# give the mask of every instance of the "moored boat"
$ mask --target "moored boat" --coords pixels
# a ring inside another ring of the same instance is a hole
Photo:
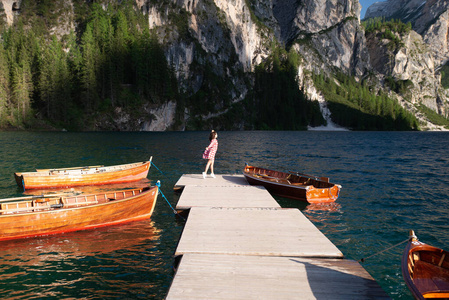
[[[153,187],[105,192],[95,194],[62,196],[56,194],[0,199],[0,240],[14,239],[88,229],[112,225],[150,218],[154,209],[158,193],[158,186]]]
[[[30,189],[61,188],[88,185],[98,185],[124,183],[136,181],[147,177],[150,168],[152,157],[148,161],[135,163],[110,166],[92,166],[51,169],[39,169],[34,172],[23,172],[14,174],[18,186],[25,190]]]
[[[410,235],[408,243],[403,253],[401,264],[402,274],[407,286],[416,299],[449,299],[449,253],[442,249],[420,242],[412,230]]]
[[[246,165],[244,169],[243,174],[250,185],[260,185],[265,187],[270,193],[283,197],[304,201],[311,203],[327,203],[336,201],[339,195],[341,187],[340,185],[329,182],[329,178],[323,177],[317,177],[309,175],[297,173],[276,171],[263,168]]]

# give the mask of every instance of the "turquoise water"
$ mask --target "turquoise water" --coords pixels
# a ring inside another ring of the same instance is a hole
[[[449,157],[449,133],[415,132],[219,132],[219,146],[215,167],[218,174],[240,174],[245,163],[279,170],[300,172],[330,177],[331,181],[343,185],[340,197],[335,204],[318,207],[276,197],[283,207],[297,207],[349,258],[357,260],[365,258],[364,267],[393,299],[412,299],[403,281],[400,269],[400,258],[405,244],[387,249],[407,239],[408,229],[414,229],[421,240],[439,247],[449,249],[449,241],[447,216],[449,212]],[[159,197],[153,217],[149,220],[94,230],[14,241],[0,242],[0,297],[13,299],[72,298],[106,299],[162,299],[166,296],[173,277],[173,254],[185,223],[175,216],[163,198]],[[153,156],[153,161],[160,171],[152,166],[148,178],[152,181],[161,180],[163,193],[174,207],[179,197],[173,193],[173,186],[182,174],[199,173],[205,168],[201,155],[208,142],[208,132],[127,133],[123,132],[89,133],[50,132],[0,132],[0,199],[22,195],[13,178],[14,172],[43,168],[94,165],[109,165],[141,161]]]

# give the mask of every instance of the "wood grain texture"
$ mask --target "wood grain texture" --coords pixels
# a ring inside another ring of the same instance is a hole
[[[150,217],[154,209],[158,193],[158,187],[153,187],[148,189],[144,189],[121,191],[116,191],[92,195],[86,195],[76,196],[58,199],[58,203],[53,200],[42,203],[34,200],[20,202],[20,210],[14,210],[12,203],[1,203],[0,226],[0,240],[12,239],[80,230],[112,225],[148,218]],[[62,207],[55,208],[50,205],[62,204]]]
[[[176,250],[175,255],[180,255],[188,253],[205,253],[274,256],[323,257],[342,258],[344,254],[297,209],[257,208],[248,208],[192,207],[188,219]]]
[[[183,299],[301,299],[389,299],[385,292],[381,289],[370,275],[356,262],[352,260],[286,257],[246,256],[229,255],[195,254],[184,254],[166,299],[170,300]]]
[[[40,189],[62,187],[68,187],[88,185],[100,185],[120,183],[136,181],[147,177],[151,162],[150,160],[146,162],[144,162],[105,167],[96,167],[77,168],[59,169],[44,171],[17,173],[14,174],[18,186],[25,190],[30,189]]]
[[[186,186],[183,191],[175,208],[182,211],[194,207],[267,207],[280,208],[280,206],[267,190],[263,187],[241,185],[239,186]]]

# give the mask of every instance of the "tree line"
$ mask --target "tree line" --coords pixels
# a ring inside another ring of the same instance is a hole
[[[140,106],[145,102],[157,104],[176,97],[178,89],[173,70],[168,66],[163,50],[155,34],[150,32],[147,19],[133,8],[133,1],[123,1],[119,4],[109,5],[105,8],[96,3],[88,4],[84,1],[75,1],[77,30],[58,38],[56,34],[50,35],[50,28],[58,21],[51,17],[61,12],[57,10],[64,6],[63,0],[53,1],[46,0],[40,1],[24,0],[21,5],[24,12],[11,27],[2,26],[0,45],[0,127],[34,127],[38,119],[51,120],[53,126],[74,129],[86,128],[98,112],[106,112],[118,106],[131,110]]]
[[[301,57],[292,49],[288,52],[279,46],[273,46],[271,54],[264,62],[257,66],[255,73],[255,80],[253,110],[253,123],[256,129],[295,130],[305,130],[309,125],[316,126],[324,125],[325,121],[320,111],[318,102],[308,100],[304,92],[299,89],[297,79],[297,72]]]
[[[372,18],[362,21],[362,25],[364,28],[366,33],[370,33],[370,32],[386,30],[396,32],[400,34],[404,34],[408,33],[412,30],[412,26],[411,22],[404,23],[399,19],[394,19],[388,20],[384,17],[376,17]]]
[[[400,36],[407,34],[412,30],[412,25],[409,21],[407,24],[398,19],[394,19],[388,20],[383,17],[369,18],[361,23],[364,28],[366,36],[375,33],[379,34],[380,38],[390,40],[389,47],[393,50],[397,49],[404,46],[404,44],[400,38],[394,33],[396,33]]]
[[[359,83],[352,77],[339,73],[334,77],[326,76],[322,74],[314,74],[313,79],[316,86],[323,94],[325,98],[329,103],[328,106],[332,114],[332,118],[334,122],[342,126],[356,130],[419,130],[419,123],[415,116],[402,107],[396,100],[392,99],[385,93],[379,90],[377,92],[365,82]]]
[[[0,22],[0,128],[35,128],[49,121],[53,127],[72,130],[90,129],[98,116],[112,115],[115,108],[120,107],[133,113],[133,118],[143,114],[142,107],[147,104],[157,106],[168,100],[175,100],[182,111],[187,105],[193,114],[191,129],[202,129],[206,126],[204,121],[194,118],[216,109],[210,95],[222,98],[228,83],[215,73],[212,66],[203,66],[206,82],[199,91],[188,97],[179,93],[174,71],[167,63],[163,49],[155,33],[150,31],[147,18],[135,8],[135,1],[127,0],[101,5],[96,1],[73,0],[74,12],[73,21],[77,28],[66,35],[50,34],[59,22],[58,16],[67,14],[72,8],[65,8],[65,0],[22,0],[21,11],[12,27]],[[272,44],[272,54],[247,77],[254,79],[246,99],[235,104],[229,100],[220,100],[230,107],[229,112],[212,120],[214,127],[220,126],[224,129],[233,128],[260,129],[292,130],[305,129],[308,125],[317,126],[325,124],[317,102],[309,101],[299,88],[296,78],[301,58],[295,51],[287,51],[279,45]],[[357,83],[352,77],[339,74],[334,78],[318,75],[314,76],[315,85],[323,92],[337,124],[355,129],[406,130],[418,128],[416,119],[395,101],[381,93],[374,93],[368,86]],[[408,82],[399,82],[392,80],[390,88],[400,90],[406,89]],[[170,16],[181,20],[186,31],[185,16]]]

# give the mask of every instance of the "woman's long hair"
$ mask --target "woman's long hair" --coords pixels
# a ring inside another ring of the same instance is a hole
[[[211,141],[215,138],[216,138],[217,133],[213,130],[212,130],[209,136],[209,140]]]

